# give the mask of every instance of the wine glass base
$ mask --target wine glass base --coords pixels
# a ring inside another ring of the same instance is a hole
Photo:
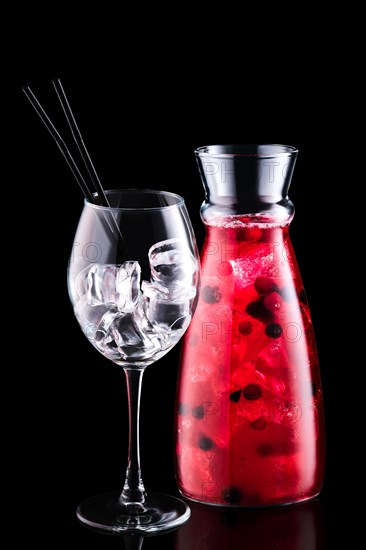
[[[191,513],[188,505],[182,500],[172,496],[160,493],[149,492],[144,506],[146,510],[142,513],[137,515],[128,514],[125,509],[119,502],[120,493],[113,492],[92,497],[81,503],[78,508],[76,514],[79,520],[87,526],[93,529],[107,533],[117,535],[134,534],[147,535],[161,532],[171,530],[185,523],[189,518]]]

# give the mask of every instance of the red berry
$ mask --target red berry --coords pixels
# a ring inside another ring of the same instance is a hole
[[[274,312],[278,312],[281,307],[282,303],[282,298],[278,292],[271,292],[271,293],[265,296],[263,300],[263,304],[266,308],[268,310]]]
[[[227,276],[233,273],[233,268],[230,262],[228,261],[223,261],[225,262],[221,262],[217,267],[217,270],[220,276]]]
[[[264,430],[267,426],[267,421],[262,417],[260,417],[250,423],[250,427],[255,430]]]
[[[255,280],[254,285],[256,291],[261,295],[266,295],[271,293],[272,292],[277,291],[277,286],[275,282],[271,279],[267,277],[261,276]]]
[[[262,395],[262,391],[260,387],[256,384],[249,384],[245,386],[243,390],[243,394],[246,399],[251,401],[259,399]]]
[[[240,240],[244,240],[250,242],[256,242],[260,240],[262,236],[262,230],[257,227],[250,227],[252,228],[247,227],[242,230],[240,234]]]
[[[271,456],[269,455],[273,454],[274,450],[272,445],[267,443],[262,443],[264,444],[260,444],[257,448],[257,452],[259,456],[264,457]]]
[[[239,323],[238,327],[239,333],[243,335],[250,335],[253,329],[252,323],[249,321],[243,321]]]

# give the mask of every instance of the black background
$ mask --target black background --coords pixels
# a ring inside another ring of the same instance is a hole
[[[97,353],[81,333],[69,303],[66,282],[66,267],[82,205],[82,196],[61,155],[20,90],[28,82],[66,137],[68,133],[50,79],[60,75],[95,165],[105,188],[132,187],[165,189],[184,195],[200,247],[204,236],[199,210],[204,195],[193,153],[195,146],[217,143],[286,143],[300,148],[290,193],[297,211],[290,230],[312,312],[318,344],[325,397],[327,432],[327,475],[321,499],[325,519],[324,530],[329,544],[350,485],[351,467],[345,442],[345,410],[349,393],[345,392],[342,366],[345,354],[339,334],[339,297],[329,290],[334,281],[335,249],[332,213],[334,208],[333,174],[325,160],[324,143],[333,139],[334,128],[325,100],[330,82],[317,83],[317,102],[313,97],[311,57],[300,60],[286,52],[286,63],[280,53],[262,59],[232,52],[189,51],[188,38],[170,55],[170,42],[160,41],[138,53],[123,41],[112,41],[105,27],[103,36],[90,33],[70,43],[66,28],[55,36],[49,28],[38,42],[36,32],[19,37],[21,49],[13,66],[14,121],[16,158],[10,192],[19,208],[15,216],[22,220],[23,244],[12,238],[12,247],[22,251],[20,282],[27,287],[23,320],[24,342],[12,341],[15,348],[24,346],[24,355],[14,368],[16,398],[22,418],[16,426],[23,463],[17,473],[16,502],[26,494],[27,510],[21,521],[30,520],[35,540],[50,542],[54,539],[98,547],[123,547],[122,541],[91,532],[78,524],[74,513],[79,502],[88,496],[122,487],[127,449],[127,405],[123,371]],[[141,413],[141,451],[145,487],[178,495],[174,479],[173,458],[173,415],[179,346],[145,372]],[[176,533],[144,541],[143,548],[174,548]],[[183,550],[193,550],[198,533],[189,533],[191,543]],[[263,548],[252,542],[248,549]],[[307,549],[306,542],[293,548]]]

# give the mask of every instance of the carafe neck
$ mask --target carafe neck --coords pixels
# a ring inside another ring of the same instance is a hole
[[[201,147],[195,151],[197,161],[205,191],[205,199],[201,208],[201,215],[204,222],[208,223],[218,217],[237,215],[244,215],[255,217],[258,221],[262,219],[282,223],[292,220],[294,208],[288,197],[288,192],[297,155],[297,151],[294,147],[282,145],[218,145]]]

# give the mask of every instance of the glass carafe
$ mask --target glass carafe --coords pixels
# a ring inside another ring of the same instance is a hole
[[[195,151],[206,195],[201,210],[206,236],[201,256],[202,268],[200,295],[196,311],[183,343],[178,384],[176,420],[176,451],[177,483],[182,494],[191,499],[212,504],[238,506],[264,506],[294,503],[314,497],[320,492],[324,476],[325,442],[322,394],[319,366],[312,323],[301,277],[289,236],[289,227],[295,209],[287,195],[297,155],[295,147],[280,145],[221,145],[203,147]]]

